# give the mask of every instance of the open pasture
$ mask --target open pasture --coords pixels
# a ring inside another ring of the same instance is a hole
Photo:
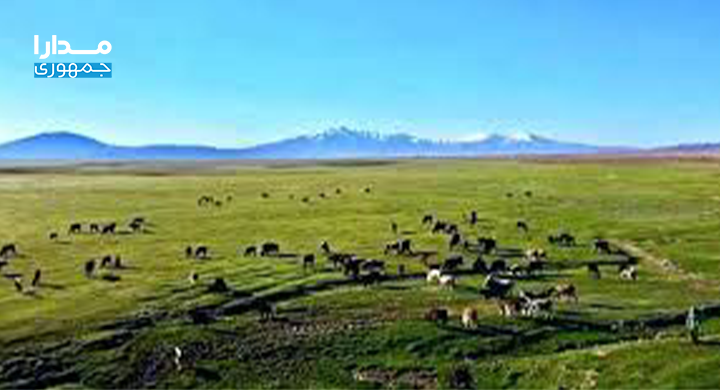
[[[0,262],[0,387],[82,386],[87,387],[508,387],[533,388],[656,387],[720,387],[720,324],[715,307],[720,301],[720,164],[715,160],[642,159],[583,161],[541,160],[431,160],[165,164],[89,164],[0,170],[0,245],[15,244],[17,251]],[[551,306],[526,315],[502,316],[499,307],[524,292],[538,292],[563,285],[575,287],[578,300],[550,298]],[[472,267],[479,254],[474,243],[481,237],[495,239],[499,248],[482,255],[487,265],[501,259],[518,271],[498,271],[497,276],[514,284],[506,297],[482,297],[489,273]],[[353,254],[358,259],[383,261],[378,282],[367,278],[369,268],[362,268],[355,279],[344,266],[335,267],[320,246],[325,240],[333,253]],[[701,344],[693,345],[684,333],[684,314],[692,305],[704,306]],[[427,282],[428,268],[460,254],[464,264],[440,273],[454,276],[454,287]],[[451,234],[431,232],[437,219],[457,226],[462,244],[450,249]],[[247,247],[277,242],[280,253],[246,255]],[[529,273],[528,249],[543,249],[540,269]],[[577,243],[569,247],[548,243],[548,235],[571,234]],[[637,280],[621,279],[618,265],[629,261],[637,271]],[[399,240],[412,240],[412,254],[385,249]],[[116,222],[116,232],[91,233],[91,222],[102,228]],[[478,319],[463,327],[463,312],[470,307]],[[596,239],[608,241],[611,254],[593,249]],[[432,310],[446,310],[450,318],[426,318]],[[102,257],[121,257],[122,265],[101,264]],[[38,268],[43,273],[35,288],[30,284]],[[303,266],[303,257],[314,254],[314,265]],[[128,225],[138,217],[144,221],[135,231]],[[211,292],[219,277],[227,286]],[[207,255],[195,256],[197,247],[207,247]],[[598,263],[599,279],[587,269]],[[88,273],[87,262],[96,259],[95,269]],[[81,232],[70,232],[73,223],[81,224]],[[433,223],[422,224],[423,216],[432,215]],[[470,212],[477,212],[477,221],[470,223]]]

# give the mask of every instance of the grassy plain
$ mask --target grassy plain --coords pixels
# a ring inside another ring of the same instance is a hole
[[[711,317],[704,320],[702,345],[691,345],[678,324],[610,330],[606,325],[613,321],[676,316],[694,305],[720,303],[720,161],[714,160],[641,159],[584,161],[542,159],[538,160],[440,160],[280,162],[237,165],[228,163],[168,164],[100,164],[0,170],[0,243],[17,243],[20,254],[1,270],[5,274],[21,274],[26,285],[37,267],[43,269],[43,284],[32,294],[17,294],[10,279],[0,277],[0,387],[76,386],[87,387],[458,387],[466,373],[471,386],[497,388],[720,387],[720,323]],[[286,252],[319,254],[318,244],[325,239],[340,251],[387,260],[389,275],[402,263],[413,273],[425,270],[417,259],[382,255],[383,244],[396,238],[388,226],[395,220],[418,249],[438,250],[440,260],[448,254],[446,236],[430,234],[419,222],[426,212],[457,222],[466,237],[495,236],[502,247],[520,248],[543,247],[562,269],[543,279],[519,282],[516,290],[575,283],[581,296],[578,303],[561,302],[549,319],[501,319],[495,303],[478,296],[483,275],[463,275],[456,290],[442,290],[419,279],[394,280],[373,287],[345,284],[314,291],[318,282],[345,279],[320,257],[316,272],[303,271],[298,259],[245,257],[238,251],[245,246],[273,240]],[[607,237],[641,257],[637,282],[620,281],[613,267],[603,268],[603,279],[595,280],[574,262],[601,258],[589,248],[595,236]],[[260,322],[256,311],[225,312],[209,324],[193,324],[187,313],[199,307],[222,308],[247,295],[277,297],[278,321]],[[70,222],[119,222],[122,226],[138,215],[150,221],[146,234],[67,235]],[[113,272],[122,278],[114,283],[83,276],[83,263],[106,254],[121,254],[129,268]],[[564,250],[547,245],[546,235],[564,230],[578,237],[579,247]],[[426,309],[437,306],[450,307],[451,321],[443,326],[422,320]],[[465,306],[475,306],[480,314],[479,329],[467,330],[459,325],[459,314]],[[209,245],[211,260],[187,260],[182,252],[189,243]],[[215,277],[223,277],[235,294],[207,294],[206,287]],[[222,207],[197,207],[200,195],[213,195],[224,202]],[[475,208],[483,221],[475,228],[463,222],[463,214]],[[172,360],[174,346],[183,349],[183,369],[177,370]],[[514,223],[521,218],[531,225],[530,235],[518,233]],[[186,278],[192,270],[200,274],[200,283],[192,287]],[[61,235],[58,243],[47,239],[53,230]],[[666,259],[678,266],[668,270]]]

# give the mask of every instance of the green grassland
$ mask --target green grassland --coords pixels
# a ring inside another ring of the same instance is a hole
[[[466,386],[484,388],[720,388],[720,321],[708,315],[703,324],[703,344],[690,344],[681,325],[611,327],[607,324],[680,315],[692,305],[720,304],[720,163],[716,160],[629,159],[625,160],[546,160],[420,160],[301,163],[95,164],[0,170],[0,244],[16,242],[20,253],[1,272],[21,275],[26,286],[37,268],[43,269],[42,285],[31,293],[16,293],[11,279],[0,278],[0,387],[206,387],[441,388]],[[438,250],[440,260],[449,254],[446,235],[433,235],[419,221],[426,212],[458,223],[465,237],[494,236],[503,248],[545,248],[556,270],[542,278],[519,282],[514,291],[571,283],[578,287],[579,302],[559,302],[552,315],[540,318],[501,318],[496,303],[478,295],[484,275],[462,275],[455,290],[428,285],[423,278],[397,278],[372,287],[342,282],[347,278],[327,264],[317,246],[327,239],[336,250],[387,260],[387,273],[394,276],[400,263],[412,274],[426,271],[418,258],[383,255],[384,244],[398,238],[389,228],[393,220],[418,250]],[[603,279],[592,279],[578,261],[611,258],[593,253],[590,243],[600,235],[640,257],[638,281],[620,280],[614,267],[603,268]],[[267,241],[279,242],[283,252],[319,255],[317,269],[304,271],[298,258],[243,257],[242,248]],[[128,268],[110,271],[122,279],[114,283],[82,274],[85,261],[108,254],[121,254]],[[233,304],[247,297],[270,297],[278,310],[276,321],[260,321],[256,310],[233,310]],[[120,222],[122,231],[115,235],[67,234],[70,222]],[[560,231],[573,232],[580,244],[574,248],[551,247],[545,237]],[[443,326],[423,320],[424,312],[433,307],[449,307],[452,319]],[[467,305],[479,309],[478,329],[462,329],[459,316]],[[212,258],[204,260],[185,259],[185,246],[207,244]],[[222,314],[207,324],[195,324],[188,314],[201,309]],[[146,233],[127,233],[126,223],[140,215],[150,222]],[[206,287],[217,277],[223,277],[234,292],[227,294],[208,293]],[[197,207],[196,200],[207,194],[223,200],[223,207]],[[463,221],[463,214],[477,209],[482,222],[472,227]],[[172,357],[174,346],[183,350],[183,369],[175,367]],[[515,228],[515,221],[526,220],[532,229],[527,236]],[[187,276],[194,271],[200,275],[200,283],[191,286]],[[50,231],[61,234],[57,243],[47,239]],[[666,267],[668,259],[678,268]]]

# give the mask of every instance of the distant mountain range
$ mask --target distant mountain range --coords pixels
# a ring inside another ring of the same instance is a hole
[[[152,145],[136,147],[111,145],[88,137],[69,132],[49,132],[13,141],[0,145],[0,159],[101,160],[142,160],[165,159],[189,160],[196,159],[301,159],[425,157],[461,157],[536,154],[583,154],[625,152],[632,150],[625,148],[610,148],[560,141],[531,134],[509,136],[491,135],[467,141],[440,141],[420,138],[402,133],[386,135],[341,127],[313,135],[307,135],[245,148],[229,149],[202,146]]]

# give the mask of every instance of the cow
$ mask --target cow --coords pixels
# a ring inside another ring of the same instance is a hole
[[[48,236],[49,240],[53,241],[57,241],[59,237],[59,234],[56,232],[50,232]]]
[[[433,220],[433,216],[431,214],[427,214],[423,216],[421,223],[423,225],[432,224]]]
[[[489,254],[496,250],[497,248],[497,241],[493,238],[484,237],[480,237],[479,239],[478,237],[478,248],[481,254]]]
[[[116,255],[114,261],[114,268],[118,269],[122,269],[124,267],[121,256],[120,255]]]
[[[69,228],[68,231],[69,234],[77,234],[81,233],[82,229],[82,224],[78,223],[72,223]]]
[[[440,269],[430,269],[426,275],[426,279],[428,283],[438,283],[442,274]]]
[[[572,247],[576,245],[576,240],[574,236],[568,233],[564,232],[558,235],[548,235],[548,242],[551,244],[563,247]]]
[[[309,267],[314,268],[315,266],[315,255],[313,254],[308,254],[303,257],[303,268],[305,269]]]
[[[516,222],[516,228],[520,231],[526,234],[529,232],[529,226],[527,222],[521,220]]]
[[[395,221],[391,221],[391,230],[393,234],[397,234],[398,232],[398,225]]]
[[[336,188],[335,193],[338,195],[342,194],[342,189],[340,188]]]
[[[354,279],[356,279],[360,273],[361,266],[364,261],[363,259],[351,258],[347,258],[342,264],[344,268],[344,274]]]
[[[14,277],[13,280],[15,288],[18,293],[22,293],[23,291],[22,281],[20,277]]]
[[[437,323],[446,324],[449,318],[448,310],[443,308],[434,308],[429,310],[429,311],[425,313],[425,320],[435,322]]]
[[[229,291],[229,288],[223,278],[219,277],[214,280],[214,281],[208,288],[208,292],[215,293],[225,293]]]
[[[397,267],[397,271],[398,275],[403,276],[405,275],[406,271],[406,266],[403,264],[399,264]]]
[[[208,257],[209,255],[209,248],[206,246],[199,246],[195,249],[194,256],[197,259],[204,259]]]
[[[266,192],[263,192],[261,195],[262,198],[264,199],[268,199],[270,196],[270,194]]]
[[[92,260],[87,261],[84,266],[84,270],[86,277],[90,278],[92,277],[96,267],[96,263],[94,259],[90,259]]]
[[[486,277],[481,293],[485,298],[501,298],[505,297],[509,293],[512,288],[514,284],[512,280],[506,279],[502,279],[498,277],[494,274],[491,274]]]
[[[449,288],[451,289],[455,287],[457,283],[457,279],[454,275],[445,274],[440,276],[439,281],[439,285],[442,287]]]
[[[100,268],[104,268],[110,266],[112,262],[112,256],[110,255],[105,255],[101,260],[100,264]]]
[[[379,271],[375,269],[372,270],[366,274],[360,276],[361,281],[364,286],[367,287],[374,284],[379,284],[381,283],[383,278],[383,274]]]
[[[411,255],[413,254],[412,247],[412,243],[410,239],[404,239],[400,241],[400,245],[399,252],[400,254]]]
[[[462,238],[460,234],[458,233],[454,233],[451,237],[450,241],[449,242],[449,249],[451,249],[451,250],[462,243]]]
[[[588,272],[591,278],[594,279],[601,279],[601,274],[598,263],[589,263],[587,266]]]
[[[276,255],[279,253],[280,249],[279,245],[277,243],[271,242],[265,242],[267,243],[263,243],[261,247],[260,256],[264,257],[267,256]]]
[[[604,239],[602,239],[598,238],[593,241],[593,248],[595,252],[600,253],[607,254],[611,254],[612,252],[610,242]]]
[[[368,260],[363,263],[361,268],[366,271],[373,272],[373,271],[378,272],[384,272],[385,266],[385,262],[381,260],[369,259],[371,260]]]
[[[445,272],[452,272],[456,270],[461,266],[464,262],[462,255],[454,255],[449,257],[444,261],[442,265],[441,270]]]
[[[636,267],[632,266],[629,266],[622,270],[619,275],[621,279],[634,281],[637,280],[637,271]]]
[[[111,223],[107,225],[105,225],[102,229],[101,234],[105,235],[106,234],[115,234],[117,225],[116,223]]]
[[[444,232],[447,228],[447,223],[442,221],[436,221],[432,228],[432,233],[437,233]]]
[[[328,242],[327,241],[323,241],[320,246],[321,251],[326,254],[330,254],[332,251],[330,246]]]
[[[492,273],[499,273],[507,271],[508,267],[506,262],[502,259],[498,259],[494,261],[491,264],[489,271]]]
[[[251,256],[256,256],[257,254],[257,247],[255,246],[249,246],[245,248],[244,252],[244,256],[248,257]]]
[[[133,221],[128,224],[130,225],[128,225],[132,232],[136,232],[135,233],[143,231],[142,230],[143,226],[142,222],[136,221],[138,220],[133,220]]]
[[[194,253],[192,246],[187,246],[185,250],[185,254],[186,258],[190,258],[193,257],[193,253]]]
[[[253,302],[252,306],[258,313],[261,321],[273,321],[276,315],[276,311],[275,306],[270,303],[266,300],[260,299]]]
[[[337,268],[343,265],[346,261],[351,260],[355,257],[353,254],[341,253],[332,253],[328,255],[328,261],[329,261],[333,264],[333,268]]]
[[[17,256],[17,246],[13,243],[9,243],[11,244],[6,244],[1,247],[3,248],[0,248],[0,258],[10,258],[16,256]]]
[[[98,233],[100,232],[100,228],[99,224],[95,223],[91,223],[89,226],[90,233]]]
[[[318,196],[322,199],[325,199],[326,198],[326,194],[324,192],[320,192]]]
[[[554,287],[553,295],[559,300],[571,300],[577,303],[578,299],[577,290],[573,284],[561,284]]]
[[[488,272],[488,268],[482,256],[478,256],[476,260],[473,263],[472,267],[473,271],[478,272],[483,274]]]

